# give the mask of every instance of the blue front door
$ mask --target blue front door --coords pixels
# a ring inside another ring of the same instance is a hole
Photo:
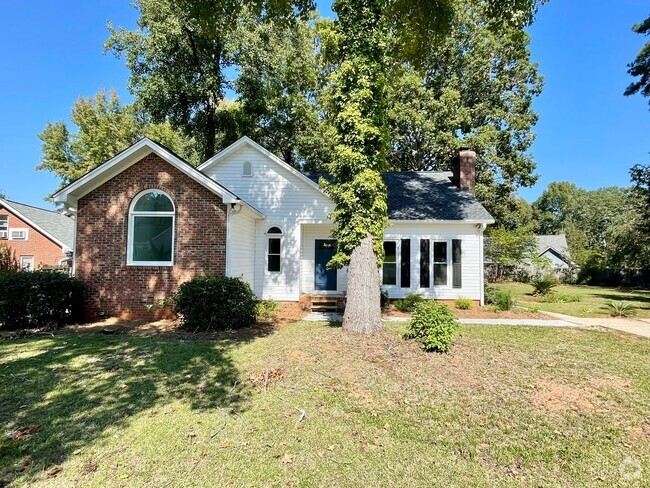
[[[337,274],[336,270],[327,270],[327,264],[334,256],[336,249],[336,240],[317,240],[315,242],[315,283],[314,281],[315,290],[320,291],[335,291],[337,288]]]

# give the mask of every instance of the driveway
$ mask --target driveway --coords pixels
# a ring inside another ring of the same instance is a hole
[[[650,338],[650,319],[620,318],[609,317],[587,318],[570,316],[562,314],[550,312],[541,312],[556,319],[570,322],[577,325],[595,327],[602,327],[616,330],[644,337]]]

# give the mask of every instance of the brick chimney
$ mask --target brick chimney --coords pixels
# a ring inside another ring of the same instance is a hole
[[[465,148],[461,148],[453,163],[453,175],[452,182],[457,185],[461,189],[466,190],[475,195],[476,171],[476,153],[473,151]]]

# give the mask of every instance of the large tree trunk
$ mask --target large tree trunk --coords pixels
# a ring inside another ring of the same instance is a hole
[[[348,332],[370,334],[382,330],[380,299],[380,284],[377,263],[377,258],[374,252],[371,236],[368,234],[352,252],[348,270],[348,292],[343,324],[343,329]]]

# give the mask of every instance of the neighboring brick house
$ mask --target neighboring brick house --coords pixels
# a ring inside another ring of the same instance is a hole
[[[316,181],[320,176],[301,173],[245,136],[196,169],[163,146],[145,138],[53,195],[54,200],[76,213],[75,275],[84,281],[86,319],[91,320],[103,315],[127,318],[148,318],[152,305],[172,296],[181,283],[197,275],[214,274],[241,277],[248,282],[258,298],[295,301],[327,296],[329,301],[343,297],[347,288],[347,269],[333,270],[326,268],[337,244],[331,237],[332,223],[328,217],[335,206]],[[390,298],[402,298],[408,293],[419,293],[428,298],[451,300],[461,297],[483,302],[483,230],[494,221],[473,195],[476,153],[462,150],[454,172],[419,172],[387,173],[382,176],[388,187],[388,215],[391,225],[385,232],[382,283]]]
[[[31,270],[71,265],[71,256],[74,245],[74,220],[59,212],[39,208],[0,198],[0,242],[7,245],[13,252],[21,268]]]

